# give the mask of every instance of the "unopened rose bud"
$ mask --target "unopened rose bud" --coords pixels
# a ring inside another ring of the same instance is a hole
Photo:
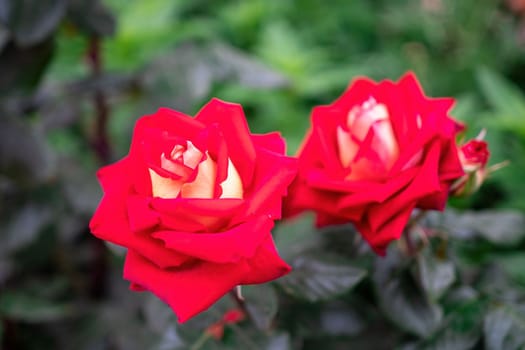
[[[490,155],[487,142],[483,140],[485,133],[484,129],[476,138],[465,143],[458,151],[458,155],[464,170],[465,174],[455,182],[451,188],[451,193],[456,196],[462,196],[469,195],[477,191],[486,178],[488,174],[486,166]]]
[[[232,309],[224,314],[223,318],[223,322],[226,324],[234,324],[239,322],[245,319],[245,315],[243,311],[239,309]]]
[[[222,338],[224,334],[224,326],[223,322],[217,322],[206,328],[205,333],[217,340],[223,339]]]

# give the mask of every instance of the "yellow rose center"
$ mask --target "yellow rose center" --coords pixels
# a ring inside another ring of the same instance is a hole
[[[349,174],[348,179],[356,179],[382,177],[383,173],[390,170],[398,158],[399,154],[399,147],[392,127],[389,113],[387,108],[384,104],[378,103],[372,96],[369,99],[360,105],[352,108],[347,115],[345,128],[341,125],[336,130],[340,163],[346,168],[350,168],[351,173]],[[373,159],[364,157],[359,157],[359,153],[363,151],[362,147],[368,147],[368,150],[375,154],[377,159]]]
[[[168,157],[164,152],[160,156],[160,165],[163,170],[178,175],[183,173],[178,180],[160,175],[152,169],[149,170],[152,186],[152,193],[154,197],[169,198],[175,198],[180,195],[183,198],[213,198],[215,189],[217,170],[217,163],[209,156],[208,152],[203,153],[199,149],[195,147],[191,141],[186,141],[186,148],[182,145],[175,145]],[[243,188],[241,179],[237,170],[229,158],[228,165],[227,178],[220,184],[222,191],[220,198],[243,198]],[[197,173],[195,179],[188,183],[188,176],[184,176],[184,169],[191,169],[193,172],[197,167]]]

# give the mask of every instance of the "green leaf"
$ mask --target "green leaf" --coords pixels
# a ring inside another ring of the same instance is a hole
[[[414,342],[401,347],[397,350],[440,350],[444,349],[449,350],[457,350],[474,349],[474,345],[478,342],[480,335],[476,333],[468,334],[461,334],[447,329],[431,341],[419,342]]]
[[[455,280],[455,268],[453,262],[437,256],[428,249],[417,257],[418,278],[423,288],[430,297],[435,300],[441,297],[444,293],[452,284]]]
[[[525,112],[525,98],[518,88],[517,88],[495,72],[487,68],[480,68],[477,72],[477,78],[483,93],[492,107],[503,114],[520,118]]]
[[[514,210],[496,210],[468,211],[459,213],[449,209],[443,214],[436,214],[441,217],[436,221],[442,221],[438,225],[445,228],[454,238],[464,238],[471,239],[475,237],[481,237],[494,244],[504,246],[513,246],[521,242],[525,237],[525,217],[521,212]]]
[[[5,258],[0,258],[0,285],[5,284],[5,281],[12,275],[15,270],[15,264],[12,262],[6,259],[8,257],[3,257]],[[1,254],[4,255],[6,254]]]
[[[116,26],[116,21],[109,9],[99,0],[72,0],[69,4],[68,12],[71,19],[78,27],[89,35],[104,36],[110,36],[114,34]]]
[[[280,255],[286,260],[290,260],[299,255],[305,251],[319,246],[321,238],[313,227],[313,221],[314,219],[312,215],[303,215],[279,223],[273,231],[273,235],[275,236],[275,243]]]
[[[288,82],[282,75],[261,63],[256,57],[250,56],[229,45],[216,43],[210,44],[201,44],[193,41],[189,41],[179,45],[174,49],[152,62],[147,69],[144,75],[144,81],[148,99],[148,107],[152,104],[172,106],[189,113],[194,104],[210,94],[214,84],[221,82],[234,82],[246,89],[269,89],[286,86]],[[166,76],[165,71],[173,73]],[[177,75],[177,79],[172,78]]]
[[[493,308],[484,318],[484,329],[485,349],[490,350],[516,350],[525,348],[525,310],[523,306],[500,305]]]
[[[0,119],[0,170],[17,181],[24,182],[39,182],[47,179],[55,172],[54,165],[55,159],[45,140],[41,131],[33,126],[20,121],[5,117]]]
[[[508,252],[510,253],[494,255],[491,260],[495,261],[500,264],[500,265],[510,278],[525,287],[525,268],[524,270],[525,262],[525,254],[522,252]]]
[[[67,0],[0,0],[0,21],[9,28],[16,43],[20,46],[27,47],[39,43],[51,35],[61,21],[66,9]]]
[[[261,89],[273,89],[285,87],[291,83],[287,80],[285,76],[263,64],[256,56],[251,56],[229,45],[216,43],[209,48],[215,63],[213,66],[215,76],[220,80],[231,82],[232,80],[245,87]]]
[[[415,342],[401,348],[400,350],[438,350],[442,349],[453,350],[473,349],[480,339],[482,334],[482,321],[485,310],[485,304],[474,299],[470,299],[455,305],[451,314],[447,315],[446,320],[440,330],[429,339]]]
[[[248,285],[242,287],[242,294],[245,300],[247,310],[249,313],[258,329],[267,330],[271,327],[273,320],[278,310],[278,300],[277,295],[273,287],[267,284],[263,284],[259,285]]]
[[[95,211],[102,195],[102,192],[96,180],[96,177],[92,176],[94,172],[92,168],[80,164],[79,159],[75,159],[71,157],[63,157],[58,168],[65,199],[68,201],[72,209],[81,214],[89,215]]]
[[[475,116],[478,114],[479,102],[473,94],[464,94],[455,100],[456,102],[451,113],[454,117],[462,121],[467,122],[471,127],[471,123],[476,123]]]
[[[269,338],[265,348],[265,350],[290,350],[292,349],[290,336],[288,333],[279,333],[269,337]]]
[[[293,268],[292,272],[286,276],[278,280],[278,283],[290,294],[313,302],[328,299],[344,293],[348,291],[358,284],[366,276],[366,271],[355,267],[346,259],[336,255],[323,253],[315,254],[311,253],[306,254],[296,257],[291,264]]]
[[[496,111],[498,115],[497,122],[492,123],[495,127],[506,127],[516,131],[525,132],[521,116],[525,115],[525,96],[521,93],[519,89],[494,72],[486,68],[482,68],[477,71],[477,78],[483,93],[488,102]]]
[[[46,206],[33,203],[29,203],[13,214],[11,219],[1,236],[0,245],[0,254],[5,254],[13,252],[25,247],[34,242],[44,227],[50,223],[52,219],[51,207]]]
[[[199,314],[182,324],[177,324],[176,329],[178,336],[183,343],[188,344],[193,344],[198,341],[206,329],[213,324],[221,320],[226,312],[234,308],[238,307],[229,294],[226,294],[205,311]],[[213,344],[213,341],[208,341],[208,345]],[[155,315],[151,312],[150,316],[155,318]]]
[[[5,292],[0,295],[0,314],[12,319],[21,321],[38,323],[39,322],[45,322],[54,321],[66,318],[70,316],[74,313],[75,309],[69,304],[53,302],[39,297],[13,292]]]
[[[317,327],[317,331],[322,330],[324,334],[335,336],[356,336],[362,332],[366,328],[367,324],[366,317],[362,316],[367,312],[358,312],[357,307],[336,301],[334,303],[327,305],[321,311],[319,319],[320,323]]]
[[[42,77],[48,65],[51,61],[54,50],[53,38],[51,37],[46,40],[35,45],[27,47],[18,46],[12,41],[3,47],[0,56],[0,95],[3,101],[5,97],[20,95],[18,94],[33,92],[36,88],[36,86]],[[30,103],[24,107],[26,111],[35,107]],[[5,112],[3,112],[2,118],[6,117]],[[0,126],[0,131],[3,127],[4,126]],[[18,109],[24,110],[23,107]]]
[[[402,259],[395,250],[390,250],[386,258],[377,258],[376,261],[373,279],[380,306],[388,318],[392,320],[399,327],[409,332],[424,338],[431,336],[439,327],[443,318],[443,312],[439,305],[432,302],[418,286],[413,279],[411,275],[404,267],[406,263]]]

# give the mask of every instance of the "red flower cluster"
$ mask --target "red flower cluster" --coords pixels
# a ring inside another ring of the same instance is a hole
[[[281,202],[297,172],[297,160],[284,156],[285,144],[279,134],[254,135],[250,133],[241,106],[212,99],[194,118],[168,109],[161,109],[155,114],[141,118],[136,125],[129,154],[118,162],[101,169],[98,176],[104,190],[104,196],[90,224],[91,230],[97,237],[128,248],[123,276],[130,281],[132,289],[151,291],[171,306],[182,322],[205,309],[237,285],[268,282],[289,272],[290,268],[278,255],[271,236],[274,220],[281,218]],[[484,170],[488,156],[485,142],[473,141],[458,149],[454,140],[463,127],[448,115],[453,98],[426,98],[413,74],[409,73],[396,83],[388,80],[377,83],[367,79],[358,79],[332,104],[313,108],[311,127],[298,154],[299,171],[285,202],[285,213],[290,216],[309,209],[317,212],[317,226],[353,222],[377,254],[384,254],[389,243],[401,236],[414,208],[443,210],[451,185],[463,176],[470,163]]]

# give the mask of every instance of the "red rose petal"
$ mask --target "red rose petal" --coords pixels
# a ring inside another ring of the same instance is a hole
[[[166,247],[177,252],[211,262],[220,263],[237,262],[242,259],[252,257],[263,240],[268,236],[273,225],[273,221],[267,217],[261,216],[232,228],[227,231],[214,233],[196,233],[169,231],[159,231],[152,233],[153,237],[157,238],[163,241]]]
[[[251,139],[249,129],[243,111],[242,106],[238,104],[225,102],[218,99],[214,98],[199,111],[196,116],[196,120],[209,125],[217,123],[221,131],[228,146],[228,154],[239,173],[245,186],[249,186],[252,180],[254,170],[255,154],[255,149]]]
[[[272,133],[251,135],[252,141],[255,148],[263,148],[276,153],[280,155],[285,155],[286,149],[286,145],[284,140],[280,133],[276,132],[270,132]]]
[[[264,213],[271,216],[274,220],[281,218],[281,206],[282,196],[286,195],[287,188],[294,178],[297,171],[297,160],[293,158],[281,156],[263,149],[257,149],[257,166],[253,182],[253,186],[249,191],[249,197],[246,210],[247,215],[258,215]]]
[[[379,227],[373,228],[369,225],[369,221],[363,220],[356,223],[356,227],[377,254],[384,256],[386,252],[386,248],[392,240],[396,240],[400,238],[407,223],[410,218],[415,203],[407,204],[407,205],[393,215]],[[370,215],[374,215],[371,212]]]
[[[264,283],[268,281],[276,279],[290,272],[291,268],[285,261],[280,258],[277,252],[271,235],[268,235],[263,243],[259,247],[256,253],[252,258],[247,260],[247,262],[251,269],[250,273],[245,275],[241,282],[243,284],[251,284]]]
[[[115,244],[129,248],[134,249],[160,267],[168,267],[177,266],[187,261],[189,258],[182,254],[165,249],[163,243],[150,237],[149,235],[141,233],[132,233],[129,227],[127,212],[124,201],[112,194],[105,194],[90,223],[91,232],[97,237]]]
[[[322,162],[322,163],[326,169],[340,169],[342,168],[337,151],[336,134],[336,129],[334,128],[337,124],[336,121],[340,115],[340,111],[330,109],[325,106],[318,106],[313,109],[312,116],[312,133],[309,144],[308,142],[301,152],[301,154],[306,153],[312,156],[311,163],[315,163]],[[300,168],[305,166],[300,163]],[[301,160],[301,156],[299,153],[299,157]]]
[[[205,310],[226,293],[239,284],[243,277],[250,272],[250,267],[243,261],[232,264],[219,264],[201,261],[174,269],[162,269],[153,264],[132,250],[128,250],[124,267],[124,278],[143,287],[153,293],[169,305],[175,312],[180,322],[184,322],[199,313]]]
[[[151,201],[151,197],[128,196],[127,201],[127,209],[130,229],[134,232],[138,232],[154,228],[160,223],[160,218],[159,214],[152,210],[150,206]]]

